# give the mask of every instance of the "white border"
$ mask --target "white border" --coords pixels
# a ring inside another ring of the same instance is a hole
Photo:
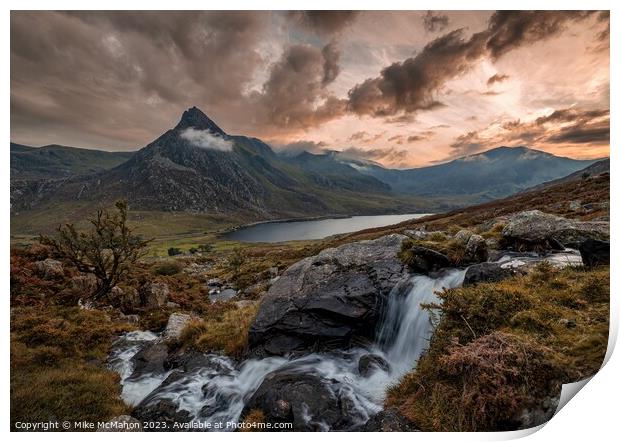
[[[175,2],[156,0],[145,1],[119,0],[97,1],[71,0],[43,1],[39,0],[21,1],[5,1],[2,47],[6,65],[2,72],[4,87],[2,91],[5,104],[2,108],[2,121],[7,145],[10,138],[10,73],[8,67],[10,48],[10,9],[196,9],[264,9],[269,10],[292,9],[332,9],[389,10],[426,9],[443,10],[548,9],[611,9],[611,54],[618,53],[617,39],[620,7],[614,7],[618,2],[598,0],[584,1],[497,1],[471,0],[465,3],[441,0],[420,2],[385,0],[378,2],[363,0],[352,1],[302,0],[295,1],[269,0],[258,2],[231,0],[224,2],[189,1]],[[620,363],[618,356],[610,358],[603,368],[579,393],[577,399],[571,401],[541,430],[506,433],[392,433],[324,434],[321,438],[334,439],[343,437],[376,438],[399,440],[437,440],[482,441],[514,439],[528,435],[531,441],[546,441],[553,439],[566,441],[609,440],[618,435],[615,396],[620,390]],[[2,230],[6,232],[1,238],[4,252],[0,257],[4,270],[2,276],[3,312],[5,332],[2,342],[3,406],[2,430],[8,432],[10,427],[9,410],[9,304],[9,253],[10,236],[9,203],[9,150],[6,144],[3,151],[4,183],[0,194],[6,211],[1,220]],[[246,437],[256,440],[310,440],[320,436],[314,433],[281,434],[275,433],[182,433],[178,437],[185,439],[238,439]],[[67,440],[90,438],[107,440],[111,437],[130,440],[143,439],[136,433],[96,433],[87,436],[80,433],[52,433],[48,434],[10,433],[10,439],[34,440],[40,437]],[[618,274],[612,273],[611,285],[612,301],[609,358],[618,333]],[[611,140],[619,140],[616,113],[619,97],[612,85],[611,106]],[[612,163],[612,201],[617,193],[618,167],[614,159]],[[614,203],[611,210],[612,236],[616,237],[618,218]],[[149,433],[144,439],[168,441],[172,435]],[[618,56],[611,56],[611,78],[618,74]],[[612,247],[612,262],[620,262],[620,250]]]

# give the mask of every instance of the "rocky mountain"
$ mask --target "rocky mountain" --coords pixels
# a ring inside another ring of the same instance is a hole
[[[472,198],[470,202],[481,202],[503,197],[545,182],[568,175],[594,163],[597,160],[577,160],[558,156],[525,147],[507,147],[503,146],[485,152],[456,159],[447,163],[421,168],[401,170],[383,168],[379,165],[340,158],[340,161],[355,165],[358,171],[374,177],[390,185],[395,192],[429,197],[450,196],[466,196]]]
[[[303,157],[292,159],[281,158],[268,145],[255,138],[228,135],[201,111],[195,107],[184,112],[178,124],[132,156],[129,160],[111,169],[60,181],[37,183],[37,187],[15,185],[13,195],[20,194],[19,198],[12,198],[13,210],[29,210],[60,202],[109,203],[120,198],[128,199],[133,209],[194,212],[221,214],[241,214],[244,219],[258,220],[271,218],[350,213],[374,213],[416,209],[412,200],[393,198],[389,186],[376,179],[357,172],[354,168],[338,163],[332,164],[328,173],[322,173],[311,165],[322,162],[320,158],[306,162]]]
[[[34,210],[42,211],[67,204],[84,208],[104,204],[123,198],[136,210],[202,213],[231,216],[243,221],[342,214],[368,214],[442,211],[446,209],[499,198],[578,171],[595,162],[574,160],[523,147],[501,147],[434,166],[405,170],[389,169],[373,162],[350,158],[338,152],[316,154],[305,152],[294,156],[278,154],[259,139],[228,134],[198,108],[194,107],[184,112],[177,125],[135,153],[113,153],[54,146],[37,149],[11,144],[11,208],[13,213]]]
[[[10,143],[10,166],[11,180],[53,179],[64,178],[74,175],[82,175],[91,174],[115,167],[131,158],[134,152],[111,152],[55,145],[49,145],[38,148]]]
[[[569,183],[581,180],[584,178],[591,177],[610,172],[610,159],[608,158],[593,163],[585,168],[572,173],[566,176],[537,185],[527,190],[534,190],[539,189],[557,184]]]

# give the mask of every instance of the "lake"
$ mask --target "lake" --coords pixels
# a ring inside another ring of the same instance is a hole
[[[313,220],[272,222],[262,223],[240,228],[234,231],[229,232],[224,235],[226,239],[243,242],[282,242],[286,241],[320,239],[333,235],[353,232],[370,228],[380,227],[395,224],[412,219],[420,218],[429,214],[403,214],[397,215],[355,216],[345,218],[330,218]]]

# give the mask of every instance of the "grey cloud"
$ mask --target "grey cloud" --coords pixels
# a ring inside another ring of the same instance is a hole
[[[380,76],[368,79],[349,90],[349,110],[357,115],[390,116],[400,113],[411,113],[436,107],[434,96],[446,82],[468,71],[484,56],[496,59],[511,50],[549,38],[562,32],[568,22],[582,20],[591,14],[590,12],[570,11],[499,11],[492,15],[486,30],[474,34],[466,40],[462,29],[456,30],[442,36],[427,44],[419,54],[403,61],[394,63],[382,70]]]
[[[474,153],[502,145],[520,145],[541,146],[574,144],[579,145],[604,145],[610,142],[610,122],[608,109],[586,110],[568,108],[558,110],[530,122],[522,122],[518,120],[507,121],[501,124],[502,131],[492,136],[484,136],[484,130],[468,132],[457,137],[451,145],[453,150],[449,158],[453,158]]]
[[[442,31],[448,26],[450,21],[448,16],[444,14],[437,13],[433,11],[427,11],[426,14],[422,17],[424,28],[429,32],[437,32]]]
[[[349,25],[353,23],[360,11],[330,10],[313,10],[309,11],[291,11],[289,14],[301,24],[310,30],[318,34],[334,35],[340,32]]]

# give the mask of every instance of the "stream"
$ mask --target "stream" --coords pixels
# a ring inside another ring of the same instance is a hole
[[[425,276],[417,275],[400,283],[392,290],[384,316],[377,332],[378,342],[371,348],[355,348],[344,351],[308,355],[296,358],[274,357],[247,360],[237,364],[232,359],[216,354],[209,354],[209,364],[179,376],[169,372],[158,375],[132,378],[132,358],[143,346],[159,339],[157,334],[149,332],[129,332],[118,340],[109,359],[110,366],[121,375],[122,397],[129,404],[149,403],[162,399],[172,400],[180,409],[188,411],[194,420],[206,422],[237,422],[245,403],[269,373],[284,369],[290,372],[318,375],[329,387],[337,397],[345,397],[353,407],[351,419],[352,427],[358,427],[364,424],[368,418],[381,410],[387,387],[413,368],[421,353],[427,348],[432,332],[432,327],[428,311],[420,308],[420,304],[439,301],[434,292],[462,285],[465,270],[448,270],[442,277],[435,279]],[[389,371],[377,369],[365,377],[359,373],[358,364],[361,357],[370,354],[379,356],[389,363]],[[324,427],[320,421],[316,423],[319,428]]]

